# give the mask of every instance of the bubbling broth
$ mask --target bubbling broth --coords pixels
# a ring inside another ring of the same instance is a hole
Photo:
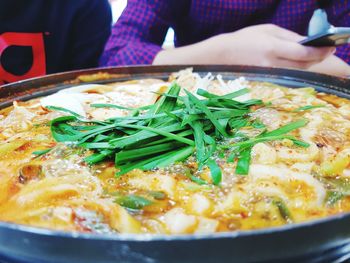
[[[228,81],[212,74],[202,77],[188,69],[172,74],[168,81],[147,79],[101,85],[77,85],[48,96],[24,102],[16,101],[13,106],[0,111],[0,221],[59,230],[108,234],[117,233],[185,234],[258,229],[307,221],[349,211],[350,179],[350,102],[346,99],[318,92],[309,87],[294,89],[270,83],[249,81],[242,78]]]

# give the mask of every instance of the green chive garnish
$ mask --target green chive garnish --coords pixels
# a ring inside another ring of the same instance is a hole
[[[220,185],[223,176],[220,167],[214,159],[220,156],[224,158],[227,152],[229,162],[237,161],[236,173],[243,175],[248,174],[251,156],[251,149],[257,143],[277,140],[290,139],[296,146],[308,147],[307,143],[299,140],[288,133],[306,125],[305,119],[293,122],[272,131],[266,131],[266,127],[258,120],[250,118],[251,106],[265,106],[261,100],[253,99],[242,103],[233,99],[247,93],[249,89],[243,89],[223,96],[219,96],[200,89],[197,93],[202,98],[199,98],[187,91],[185,96],[180,96],[180,87],[175,82],[166,93],[160,94],[159,98],[155,104],[134,109],[112,104],[92,104],[91,107],[102,108],[116,108],[130,111],[128,116],[111,118],[104,121],[90,121],[69,110],[56,107],[48,107],[49,109],[63,111],[72,115],[57,118],[51,121],[51,130],[53,138],[59,142],[73,142],[79,147],[92,150],[94,153],[84,159],[90,166],[107,159],[114,159],[117,170],[116,176],[120,176],[134,169],[149,170],[163,168],[172,164],[185,161],[189,156],[194,156],[197,163],[199,172],[203,167],[209,167],[213,185]],[[261,130],[261,134],[255,137],[248,137],[239,130],[244,127],[249,127]],[[191,174],[188,178],[199,184],[208,184],[202,179]],[[135,198],[140,203],[147,203],[143,199]],[[123,204],[130,202],[123,199]],[[141,206],[133,204],[133,208]],[[135,201],[134,195],[131,199]]]

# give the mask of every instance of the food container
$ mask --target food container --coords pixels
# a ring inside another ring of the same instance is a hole
[[[146,235],[124,234],[106,235],[66,232],[56,231],[9,223],[0,222],[0,260],[12,262],[152,262],[202,262],[281,262],[328,262],[346,260],[350,251],[350,212],[322,219],[272,228],[256,230],[219,233],[201,235],[197,234],[185,235]],[[92,83],[105,83],[145,78],[156,78],[167,79],[171,73],[183,69],[188,66],[143,66],[141,67],[121,67],[85,70],[56,74],[15,83],[0,87],[0,107],[10,106],[13,100],[25,100],[50,94],[69,86],[83,82],[89,82],[89,78],[79,76],[100,73]],[[264,68],[245,66],[194,66],[194,71],[204,75],[210,72],[214,74],[220,74],[226,79],[232,79],[243,76],[249,80],[266,81],[290,87],[313,87],[320,91],[337,95],[341,97],[350,98],[350,80],[310,72],[273,68]]]

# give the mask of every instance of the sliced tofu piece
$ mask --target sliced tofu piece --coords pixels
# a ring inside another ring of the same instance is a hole
[[[115,87],[113,91],[105,93],[104,95],[111,100],[113,104],[121,105],[122,106],[135,108],[149,105],[154,104],[159,96],[157,93],[165,92],[170,84],[168,83],[158,83],[147,86],[149,85],[135,84],[123,85]]]
[[[202,217],[198,217],[198,223],[195,233],[202,234],[204,234],[215,233],[219,225],[219,221],[218,220]]]
[[[193,233],[195,230],[198,223],[198,219],[194,216],[192,215],[188,215],[184,212],[182,208],[174,208],[166,213],[163,218],[165,224],[171,234],[178,234]]]
[[[86,114],[82,104],[78,98],[72,94],[66,93],[55,93],[55,94],[45,97],[40,100],[41,105],[44,107],[52,106],[65,108],[78,114],[86,118]]]
[[[155,174],[148,174],[144,176],[138,176],[132,177],[128,180],[128,184],[132,187],[145,190],[162,191],[166,193],[170,198],[173,198],[175,194],[176,188],[176,180],[172,177],[168,175],[153,173]]]

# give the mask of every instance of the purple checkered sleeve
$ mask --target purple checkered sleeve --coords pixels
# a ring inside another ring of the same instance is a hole
[[[127,6],[117,23],[114,26],[109,40],[105,48],[103,56],[101,57],[100,64],[105,65],[124,65],[147,64],[151,64],[156,54],[161,50],[161,46],[167,32],[169,25],[159,14],[167,15],[169,11],[165,1],[159,0],[150,1],[148,0],[128,0]]]
[[[350,27],[350,1],[346,0],[342,1],[334,1],[334,5],[332,7],[329,11],[329,13],[333,15],[331,16],[330,17],[330,22],[336,26],[349,27]],[[349,45],[344,45],[337,48],[336,55],[341,58],[349,64],[350,64],[350,45],[348,44]]]
[[[317,6],[316,0],[268,0],[262,1],[248,0],[129,0],[127,8],[113,28],[111,36],[105,48],[105,52],[100,61],[101,65],[118,65],[151,64],[155,56],[159,52],[167,30],[170,26],[174,28],[176,37],[175,46],[183,46],[192,44],[222,33],[233,32],[244,27],[258,24],[271,23],[288,29],[303,35],[306,35],[309,20]],[[350,26],[350,0],[333,0],[327,11],[331,23],[337,26]],[[344,45],[337,48],[336,55],[350,64],[350,45]]]

